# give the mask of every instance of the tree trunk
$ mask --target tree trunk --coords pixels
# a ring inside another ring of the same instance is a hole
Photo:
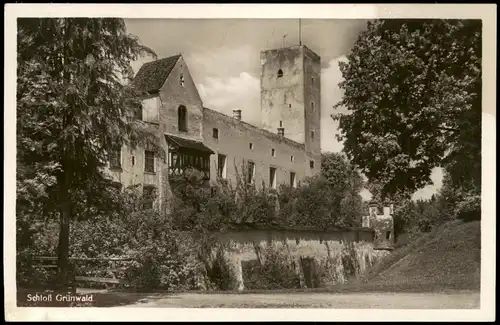
[[[60,228],[58,248],[58,266],[59,270],[58,279],[58,284],[62,287],[67,287],[69,284],[69,236],[70,227],[71,211],[69,196],[69,174],[65,169],[60,189],[60,198],[61,202],[60,209]]]

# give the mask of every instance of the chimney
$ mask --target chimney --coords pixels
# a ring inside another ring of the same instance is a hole
[[[284,136],[284,129],[285,128],[281,127],[277,129],[278,131],[278,135],[283,136]]]
[[[233,110],[233,118],[239,120],[241,120],[241,110],[237,109],[239,110]]]

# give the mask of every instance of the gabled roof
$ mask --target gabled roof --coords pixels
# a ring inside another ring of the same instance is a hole
[[[173,56],[157,60],[143,64],[137,73],[132,83],[136,90],[140,92],[144,92],[153,93],[158,92],[171,72],[181,55]]]
[[[195,150],[207,153],[214,154],[214,153],[211,149],[206,146],[201,142],[182,138],[171,135],[165,134],[165,136],[167,143],[178,148],[181,148]]]

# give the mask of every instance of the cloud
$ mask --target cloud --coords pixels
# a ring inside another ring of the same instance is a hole
[[[430,199],[433,194],[434,194],[441,189],[443,182],[443,176],[444,176],[442,168],[437,167],[432,170],[431,176],[430,176],[433,183],[419,190],[414,193],[412,198],[415,200],[420,199]]]
[[[214,77],[208,77],[204,79],[202,83],[197,85],[203,102],[206,107],[216,110],[227,115],[231,115],[233,109],[238,109],[242,110],[242,120],[255,125],[260,125],[261,118],[260,111],[260,80],[252,76],[246,72],[241,72],[238,77],[230,77],[225,79]]]
[[[344,55],[330,61],[327,68],[321,70],[321,107],[322,111],[321,115],[321,147],[324,152],[340,152],[343,147],[342,143],[337,140],[335,136],[338,134],[338,122],[331,119],[331,114],[337,112],[332,107],[341,100],[343,93],[339,88],[338,85],[343,79],[339,68],[338,63],[346,60],[346,56]]]

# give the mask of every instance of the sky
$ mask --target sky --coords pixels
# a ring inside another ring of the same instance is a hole
[[[299,44],[299,19],[125,19],[128,32],[138,37],[142,44],[152,49],[159,58],[182,54],[197,87],[205,107],[230,115],[234,109],[242,109],[242,120],[260,127],[260,51],[268,49]],[[367,20],[327,19],[302,19],[301,24],[301,35],[302,43],[321,56],[321,111],[321,147],[323,152],[338,152],[342,150],[342,144],[335,139],[338,124],[329,116],[336,111],[332,107],[343,97],[338,85],[343,79],[337,64],[346,58],[360,31],[365,30]],[[436,168],[431,177],[434,184],[416,192],[413,198],[428,198],[442,186],[442,171]],[[150,57],[140,59],[131,65],[136,73],[143,63],[154,60]],[[365,190],[362,194],[365,199],[371,198],[369,192]]]

